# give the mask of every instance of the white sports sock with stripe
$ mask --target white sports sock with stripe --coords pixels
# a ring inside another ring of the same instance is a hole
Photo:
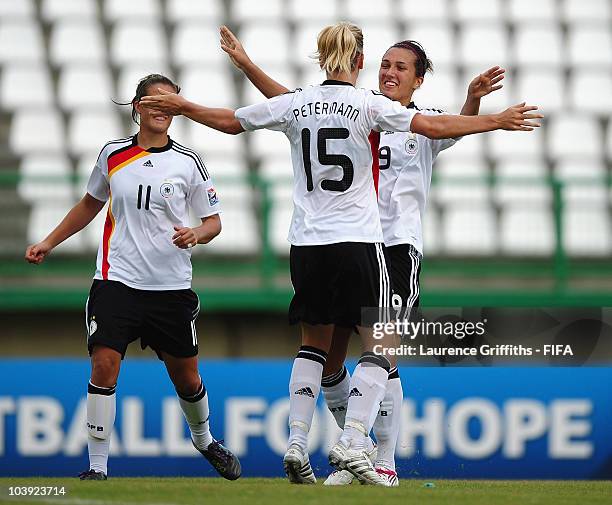
[[[99,472],[107,474],[108,457],[110,444],[110,440],[115,420],[116,410],[116,385],[110,388],[100,387],[89,382],[88,386],[87,403],[87,421],[88,443],[88,452],[90,465],[90,469]]]
[[[342,429],[344,428],[345,419],[348,400],[350,380],[350,375],[344,366],[338,373],[323,377],[321,390],[325,399],[328,408],[332,414],[338,426]]]
[[[177,394],[182,411],[189,426],[192,438],[195,445],[201,450],[206,450],[213,440],[209,426],[209,413],[208,398],[206,389],[202,381],[198,392],[191,396],[183,396],[177,392]]]
[[[321,379],[323,368],[327,355],[324,351],[310,346],[301,346],[297,356],[294,361],[289,384],[290,405],[289,416],[289,435],[288,446],[297,445],[303,452],[307,452],[307,439],[321,386]]]
[[[373,413],[377,411],[385,393],[386,385],[388,378],[388,370],[372,362],[359,362],[351,378],[345,425],[340,441],[344,446],[356,450],[365,449],[365,439],[369,435],[374,417]]]
[[[373,427],[373,431],[377,441],[378,447],[377,459],[375,463],[375,467],[384,467],[395,471],[395,452],[400,429],[401,413],[401,409],[403,398],[403,392],[400,378],[397,376],[388,380],[386,392]],[[391,369],[390,375],[397,371],[397,369]]]

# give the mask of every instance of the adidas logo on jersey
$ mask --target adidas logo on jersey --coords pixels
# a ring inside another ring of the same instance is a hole
[[[305,387],[296,391],[294,394],[299,395],[304,395],[309,397],[314,398],[314,395],[310,387]]]
[[[153,165],[151,161],[152,160],[147,160],[147,161],[143,163],[143,166],[149,167],[153,167]]]
[[[363,396],[361,392],[355,387],[350,391],[349,398],[355,396]]]

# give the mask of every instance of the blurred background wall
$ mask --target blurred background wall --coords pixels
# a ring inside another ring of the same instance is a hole
[[[436,68],[415,96],[416,105],[459,112],[471,77],[497,63],[508,70],[503,89],[483,99],[481,112],[497,111],[522,100],[539,105],[546,116],[544,127],[533,133],[498,132],[466,138],[439,156],[425,224],[425,256],[422,278],[424,304],[455,306],[470,304],[516,305],[609,304],[612,284],[611,172],[612,154],[612,8],[609,0],[310,0],[205,0],[0,0],[0,307],[2,355],[49,353],[75,355],[83,353],[82,309],[93,271],[105,211],[84,231],[60,246],[42,267],[28,266],[22,259],[26,245],[41,240],[81,196],[98,153],[106,141],[135,133],[128,107],[117,107],[111,100],[130,101],[139,77],[157,71],[175,78],[188,98],[210,105],[235,107],[261,100],[261,96],[230,64],[218,45],[218,26],[228,24],[238,35],[255,61],[288,87],[320,82],[324,78],[310,58],[319,29],[339,19],[349,19],[364,27],[366,66],[358,85],[377,88],[377,68],[383,52],[395,41],[408,38],[421,42]],[[298,333],[284,324],[290,293],[286,235],[291,213],[291,171],[288,142],[282,134],[264,131],[231,137],[176,117],[170,135],[200,152],[214,178],[223,204],[223,233],[210,245],[194,248],[194,288],[200,294],[204,311],[198,323],[207,353],[220,356],[292,354]]]

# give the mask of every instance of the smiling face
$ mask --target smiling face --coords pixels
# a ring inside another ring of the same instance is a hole
[[[140,128],[157,134],[165,133],[169,128],[173,118],[172,116],[167,114],[142,107],[138,104],[134,105],[140,116]],[[160,94],[158,88],[172,93],[176,93],[176,89],[171,85],[164,83],[155,83],[148,86],[145,92],[145,95],[156,95]]]
[[[384,95],[405,105],[411,102],[413,92],[420,87],[423,81],[423,77],[417,77],[415,63],[417,58],[413,51],[404,48],[392,47],[387,51],[383,57],[379,71],[379,89]]]

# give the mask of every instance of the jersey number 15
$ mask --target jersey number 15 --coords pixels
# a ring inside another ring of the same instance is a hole
[[[350,134],[348,128],[320,128],[317,133],[317,146],[318,162],[322,165],[336,165],[342,167],[343,171],[343,176],[341,180],[335,180],[325,179],[321,181],[321,189],[329,191],[344,192],[350,187],[353,181],[354,173],[354,167],[350,158],[343,154],[331,154],[327,153],[327,145],[326,141],[329,139],[348,139]],[[309,192],[314,190],[312,171],[312,165],[310,155],[311,132],[309,128],[304,128],[301,132],[303,162],[306,175],[307,189]]]

